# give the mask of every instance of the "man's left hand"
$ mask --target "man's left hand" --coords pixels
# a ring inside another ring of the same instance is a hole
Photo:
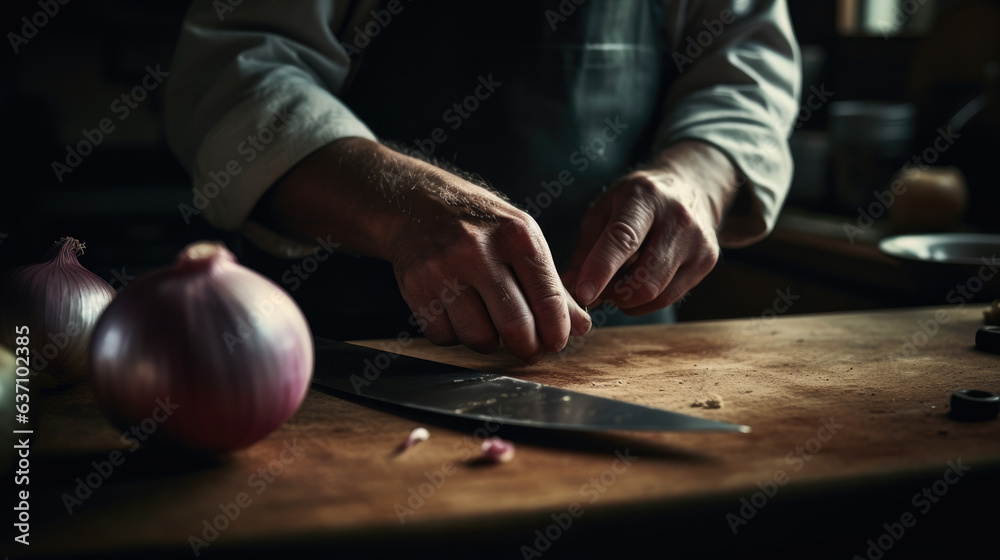
[[[737,191],[736,172],[726,156],[710,145],[695,141],[682,141],[665,149],[651,167],[630,174],[620,179],[595,201],[583,220],[581,238],[563,278],[564,283],[582,306],[601,301],[611,301],[628,315],[641,315],[661,309],[676,301],[705,277],[717,263],[720,251],[716,229]]]

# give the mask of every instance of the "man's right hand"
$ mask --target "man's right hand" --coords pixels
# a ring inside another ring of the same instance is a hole
[[[583,335],[590,329],[589,317],[564,290],[542,232],[532,218],[489,192],[448,173],[431,168],[410,196],[406,217],[391,247],[391,259],[402,294],[431,342],[442,345],[462,343],[480,352],[493,352],[501,339],[514,355],[529,363],[537,362],[548,351],[555,352],[565,347],[570,334]]]
[[[439,345],[462,343],[479,352],[493,352],[501,340],[513,355],[531,364],[540,360],[546,351],[555,352],[565,347],[570,334],[581,336],[590,329],[590,318],[565,291],[541,231],[532,218],[494,194],[444,170],[362,138],[339,139],[307,157],[275,184],[260,203],[255,216],[281,233],[308,240],[332,232],[343,248],[391,261],[403,297],[426,338]]]

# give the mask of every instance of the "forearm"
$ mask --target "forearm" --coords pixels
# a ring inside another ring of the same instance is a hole
[[[344,138],[326,145],[304,159],[273,185],[255,206],[252,216],[254,220],[280,234],[305,243],[314,243],[317,237],[334,239],[342,249],[390,261],[402,228],[413,220],[441,221],[449,217],[469,217],[497,210],[499,199],[487,191],[459,179],[436,167],[365,138]]]
[[[387,242],[396,228],[399,213],[393,211],[394,196],[402,180],[402,170],[388,150],[375,142],[359,138],[344,138],[322,147],[299,162],[268,190],[255,206],[250,218],[280,234],[303,243],[315,243],[316,238],[330,238],[345,250],[383,259],[388,258]]]

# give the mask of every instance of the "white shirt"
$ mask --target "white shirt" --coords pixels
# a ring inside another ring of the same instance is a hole
[[[166,91],[166,130],[169,144],[193,179],[194,201],[180,208],[186,221],[197,213],[222,230],[240,231],[264,249],[279,256],[298,257],[313,249],[280,237],[248,219],[251,210],[267,189],[303,158],[325,145],[344,137],[377,138],[338,97],[351,71],[350,37],[336,37],[334,29],[353,29],[355,20],[345,22],[350,2],[337,0],[246,0],[226,10],[228,3],[195,0],[185,18]],[[718,234],[722,246],[743,246],[762,238],[772,229],[791,182],[792,166],[787,139],[797,115],[800,90],[799,54],[784,0],[664,0],[668,34],[673,51],[663,58],[682,70],[664,98],[664,116],[653,146],[664,146],[682,139],[698,139],[723,150],[746,180],[754,199],[749,214],[727,216]],[[380,2],[364,1],[350,13],[366,17]]]

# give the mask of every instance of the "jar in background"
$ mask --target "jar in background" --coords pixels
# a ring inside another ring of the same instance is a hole
[[[829,118],[831,153],[836,198],[841,204],[851,208],[870,202],[874,192],[884,190],[892,177],[911,155],[914,130],[914,108],[911,104],[874,101],[837,101],[830,104]]]

